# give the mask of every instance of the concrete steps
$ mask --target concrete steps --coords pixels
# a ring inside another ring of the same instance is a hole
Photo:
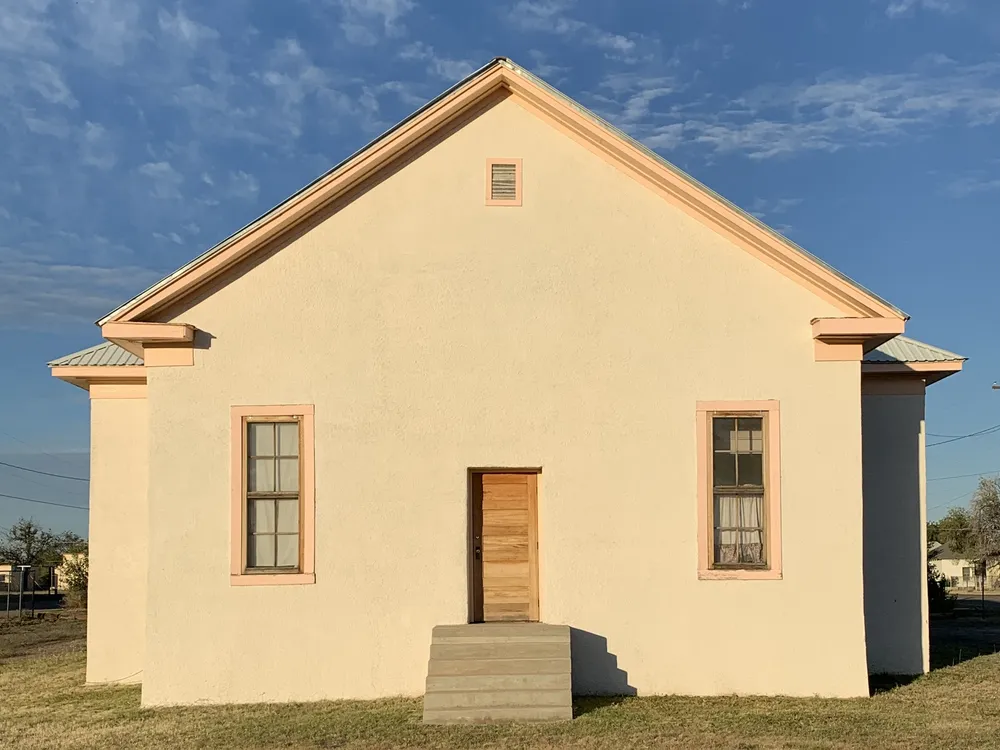
[[[436,626],[433,631],[424,704],[424,722],[440,724],[453,723],[481,723],[503,721],[541,721],[568,720],[572,718],[570,636],[569,627],[534,623],[491,623],[487,624]]]

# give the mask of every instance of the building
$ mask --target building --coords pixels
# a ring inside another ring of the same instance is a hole
[[[924,387],[962,369],[962,357],[903,337],[908,316],[759,222],[505,58],[485,66],[276,208],[99,321],[105,343],[50,363],[53,375],[91,392],[92,434],[88,682],[141,681],[143,705],[363,698],[424,693],[432,628],[444,624],[533,620],[572,627],[572,682],[576,692],[867,696],[869,671],[919,673],[928,669],[924,444]]]
[[[932,568],[945,579],[950,589],[978,589],[981,584],[979,569],[976,562],[968,559],[954,550],[948,545],[934,542],[930,545],[928,556]],[[988,588],[1000,588],[1000,563],[995,563],[988,569],[986,584]]]

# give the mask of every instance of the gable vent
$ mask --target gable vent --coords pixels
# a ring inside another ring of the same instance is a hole
[[[487,165],[487,205],[500,205],[517,206],[521,205],[521,159],[489,159]]]
[[[511,163],[509,164],[493,164],[491,178],[491,198],[494,200],[515,200],[517,196],[516,185],[516,165]]]

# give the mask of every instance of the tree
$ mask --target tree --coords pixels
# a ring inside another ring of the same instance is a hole
[[[966,508],[958,507],[950,509],[944,518],[934,524],[928,524],[928,536],[929,540],[946,544],[955,552],[961,555],[965,555],[971,552],[973,546],[972,535],[973,528],[971,514]]]
[[[89,576],[89,556],[85,551],[67,555],[61,567],[61,580],[67,591],[67,606],[74,607],[86,607]]]
[[[989,560],[1000,557],[1000,477],[982,477],[970,503],[971,536],[976,554],[975,558],[984,565],[988,565]]]
[[[50,530],[43,529],[31,519],[21,519],[11,526],[0,541],[0,562],[18,565],[56,565],[60,563],[64,552],[86,551],[86,542],[78,535],[72,532],[64,532],[56,535]]]

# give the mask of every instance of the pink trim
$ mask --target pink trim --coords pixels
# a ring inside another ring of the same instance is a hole
[[[284,585],[303,585],[315,583],[315,573],[299,573],[297,574],[254,574],[232,575],[229,582],[233,586],[261,586]]]
[[[779,402],[775,400],[754,401],[700,401],[696,403],[696,421],[698,525],[698,578],[702,580],[781,580],[782,574],[781,507],[780,498],[781,482],[780,459],[780,417]],[[710,439],[710,414],[719,413],[746,412],[765,413],[767,422],[766,437],[767,443],[766,452],[768,485],[766,489],[767,507],[767,559],[769,566],[766,570],[713,570],[711,557],[713,529],[710,517],[711,494]]]
[[[231,446],[230,467],[231,500],[230,515],[230,585],[261,585],[302,584],[315,582],[315,442],[314,405],[297,405],[232,406],[230,417],[230,442]],[[302,559],[300,572],[292,574],[248,574],[243,571],[246,557],[245,498],[244,442],[246,419],[252,417],[296,417],[301,420],[302,432],[300,451],[302,478],[300,489],[302,509]]]
[[[882,335],[898,335],[903,333],[905,328],[905,321],[897,318],[819,318],[811,320],[813,337],[818,339],[852,337],[867,338]]]
[[[142,347],[145,367],[193,366],[194,362],[193,347],[189,344],[147,344]]]
[[[862,363],[862,370],[863,380],[875,380],[888,377],[906,377],[915,378],[928,385],[932,384],[963,370],[964,360],[953,360],[941,362],[913,362],[909,363],[891,362],[884,362]]]
[[[486,162],[485,175],[485,206],[501,206],[520,207],[522,203],[522,158],[488,158]],[[497,164],[513,164],[515,168],[515,198],[511,200],[498,200],[492,198],[492,167]]]
[[[102,335],[107,339],[122,339],[142,343],[176,343],[193,341],[194,327],[186,324],[178,324],[139,322],[109,322],[102,325]]]
[[[90,390],[94,384],[117,384],[124,385],[129,384],[146,385],[146,372],[144,366],[133,365],[131,366],[54,366],[50,368],[52,376],[62,380],[85,390]]]
[[[90,384],[89,389],[89,396],[91,400],[98,399],[145,399],[147,396],[147,386],[145,382],[129,383],[103,383],[95,382]]]

